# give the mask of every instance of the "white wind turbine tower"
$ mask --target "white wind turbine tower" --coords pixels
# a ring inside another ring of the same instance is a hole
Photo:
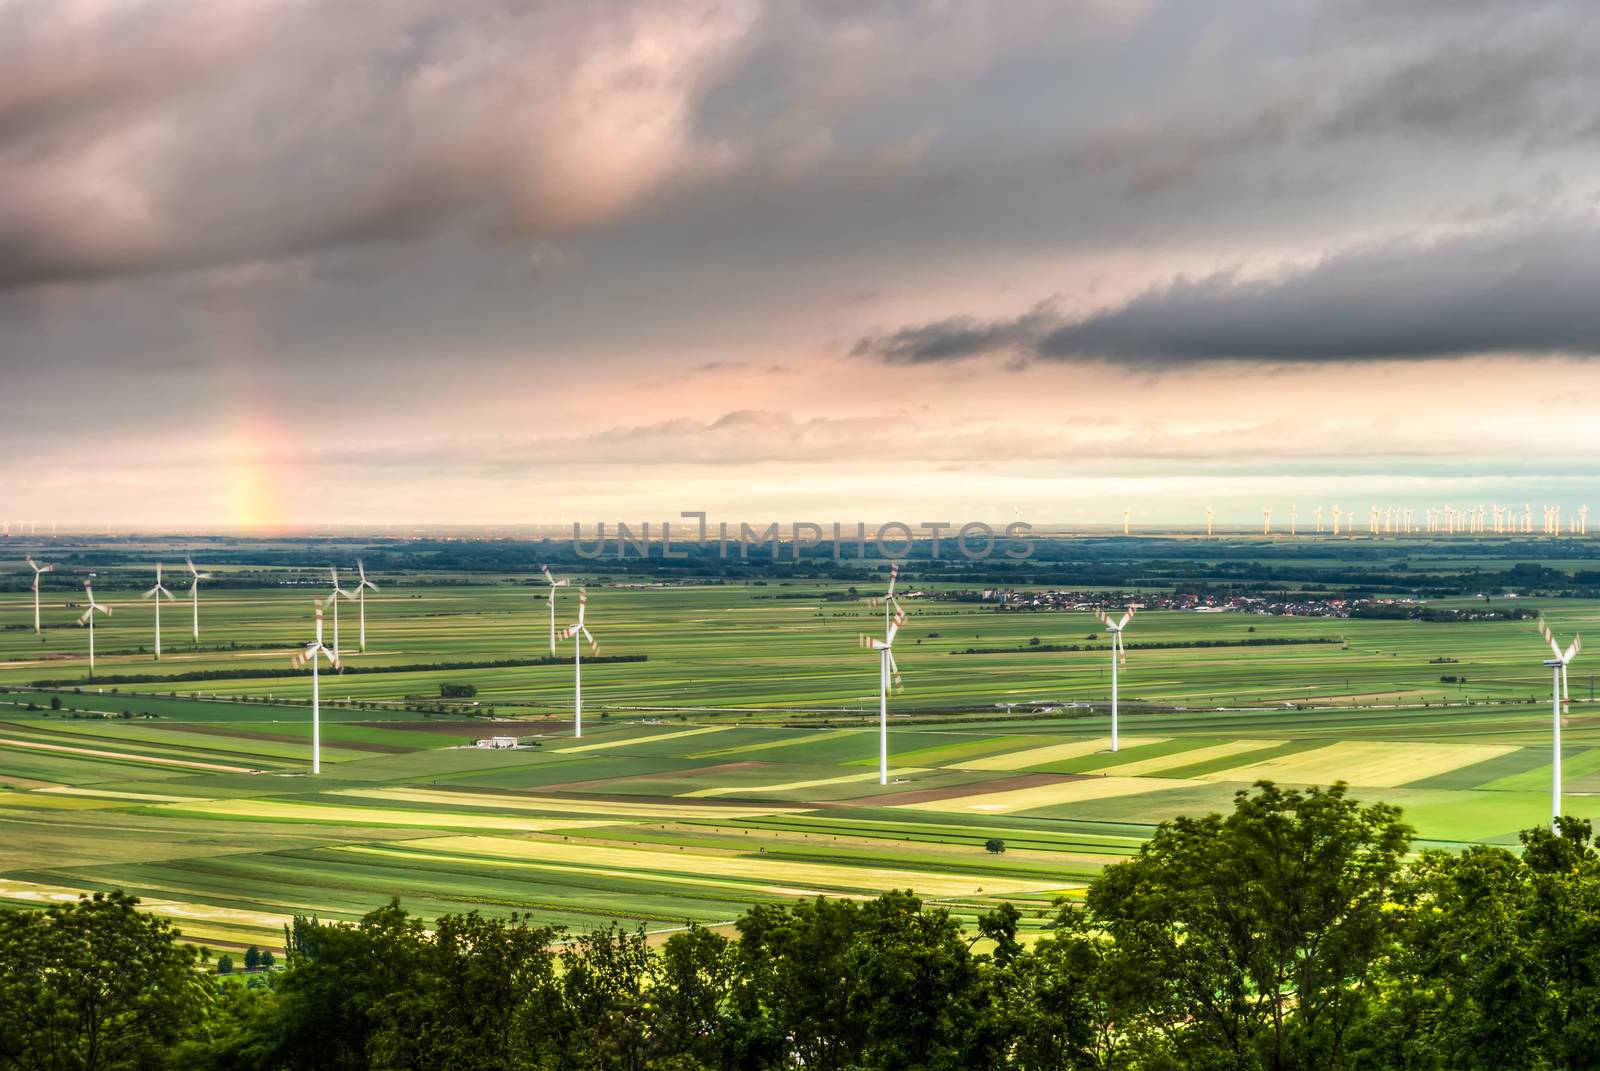
[[[109,615],[113,612],[110,607],[96,602],[93,595],[90,580],[86,579],[84,583],[85,590],[89,605],[87,609],[77,622],[81,625],[87,624],[89,631],[89,662],[90,676],[93,676],[95,665],[94,626],[94,615],[97,611]]]
[[[143,599],[155,598],[155,626],[154,657],[156,661],[161,659],[161,635],[160,616],[161,596],[165,596],[170,602],[176,598],[162,583],[162,565],[158,561],[156,582],[154,586],[142,595]]]
[[[1323,511],[1321,506],[1316,506],[1313,510],[1315,525],[1315,530],[1317,534],[1321,534],[1323,530],[1322,523],[1322,515]]]
[[[1289,528],[1289,533],[1293,538],[1297,533],[1297,505],[1291,504]]]
[[[333,635],[332,656],[337,663],[340,657],[340,638],[338,600],[341,595],[347,600],[354,601],[355,597],[354,593],[343,589],[340,585],[336,567],[329,566],[333,587],[325,602],[333,607]]]
[[[887,700],[891,680],[895,688],[901,687],[902,679],[892,652],[895,637],[907,616],[894,597],[894,589],[898,568],[897,564],[891,566],[889,586],[884,600],[886,616],[885,636],[882,640],[863,634],[859,640],[861,647],[879,652],[880,670],[880,785],[888,785]]]
[[[43,573],[50,572],[55,568],[54,564],[38,565],[30,555],[25,559],[34,572],[32,587],[32,592],[34,597],[35,623],[35,631],[36,635],[41,633],[40,607],[40,578]]]
[[[191,557],[186,556],[185,560],[192,577],[191,584],[192,619],[192,634],[194,642],[198,643],[199,636],[198,623],[198,585],[201,580],[211,579],[214,574],[198,572]]]
[[[1136,607],[1130,605],[1119,621],[1114,622],[1103,610],[1096,610],[1096,615],[1112,635],[1111,655],[1112,663],[1111,690],[1111,752],[1119,751],[1119,713],[1118,670],[1119,662],[1125,663],[1123,640],[1123,632],[1136,611]]]
[[[1263,519],[1263,536],[1270,535],[1270,529],[1271,507],[1265,507],[1262,509]]]
[[[1561,816],[1561,724],[1566,697],[1567,666],[1581,650],[1581,638],[1576,636],[1571,644],[1563,653],[1541,618],[1540,624],[1541,632],[1550,643],[1554,657],[1543,664],[1551,667],[1553,676],[1553,695],[1552,706],[1553,720],[1552,803],[1553,829]]]
[[[359,649],[363,654],[366,650],[365,627],[365,591],[369,589],[375,591],[381,590],[365,576],[364,562],[358,558],[358,566],[359,582],[355,590],[359,603],[360,614],[359,643]]]
[[[586,607],[586,588],[579,587],[579,608],[576,622],[561,632],[561,639],[574,639],[575,699],[575,737],[582,738],[581,670],[581,654],[582,640],[587,639],[593,655],[598,655],[598,643],[585,625]]]
[[[1123,532],[1125,536],[1130,534],[1130,527],[1129,520],[1131,511],[1127,509],[1122,510]]]
[[[323,607],[321,601],[315,601],[315,639],[303,651],[296,654],[291,662],[295,669],[302,668],[309,660],[313,670],[312,769],[312,774],[320,774],[320,699],[318,654],[328,659],[331,668],[337,671],[342,669],[336,654],[323,643]]]
[[[541,567],[549,587],[547,599],[549,610],[549,646],[550,654],[553,658],[557,654],[556,645],[557,639],[555,614],[556,592],[557,588],[571,585],[569,580],[565,579],[559,580],[555,579],[547,565]]]
[[[1340,520],[1342,515],[1340,507],[1336,505],[1332,507],[1332,535],[1337,536],[1340,530]]]
[[[1209,539],[1213,535],[1213,507],[1208,505],[1206,509],[1206,534]]]

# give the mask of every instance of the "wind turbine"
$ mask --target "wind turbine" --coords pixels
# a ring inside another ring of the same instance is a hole
[[[598,643],[585,625],[586,607],[586,588],[579,587],[579,608],[576,622],[561,632],[561,639],[574,639],[575,699],[575,737],[582,738],[581,676],[581,639],[587,639],[591,647],[591,653],[598,656]]]
[[[555,656],[557,652],[556,645],[557,639],[555,619],[555,597],[557,588],[571,585],[569,580],[565,579],[559,580],[555,579],[547,565],[541,567],[550,589],[547,598],[549,609],[549,646],[551,657]]]
[[[196,569],[191,557],[186,556],[185,561],[192,576],[191,587],[191,597],[193,614],[192,633],[194,642],[198,643],[199,634],[198,629],[198,587],[199,581],[212,578],[214,574],[210,573],[201,573]]]
[[[1123,632],[1137,609],[1130,605],[1119,621],[1113,622],[1104,610],[1096,610],[1096,615],[1112,635],[1111,718],[1111,751],[1115,754],[1119,749],[1118,721],[1119,709],[1118,684],[1118,671],[1119,661],[1125,662],[1123,642]]]
[[[35,620],[35,629],[36,635],[41,633],[40,612],[40,578],[43,573],[53,571],[55,567],[53,563],[41,566],[34,562],[33,557],[29,556],[25,559],[33,570],[34,574],[32,585],[32,590],[34,598]]]
[[[1271,507],[1264,507],[1262,511],[1263,515],[1263,535],[1266,536],[1270,534],[1270,529]]]
[[[885,597],[874,597],[869,600],[869,606],[876,607],[880,605],[885,606],[885,629],[887,630],[893,609],[898,607],[898,601],[894,598],[899,566],[897,561],[890,564],[888,588]]]
[[[315,610],[315,640],[302,651],[296,654],[292,661],[293,667],[300,670],[309,660],[313,670],[312,770],[312,774],[320,774],[320,704],[318,663],[317,658],[319,654],[327,658],[332,669],[342,671],[336,652],[331,651],[323,642],[323,603],[314,600]]]
[[[336,567],[329,566],[333,587],[325,602],[333,607],[333,638],[332,655],[336,662],[340,654],[340,637],[338,607],[338,599],[341,595],[348,600],[353,601],[355,597],[354,593],[347,591],[340,586]]]
[[[1206,509],[1206,534],[1208,538],[1212,537],[1213,531],[1213,507],[1208,505]]]
[[[163,595],[170,601],[175,600],[173,594],[162,585],[162,564],[157,562],[157,576],[155,586],[147,591],[142,595],[143,600],[155,597],[155,634],[154,657],[156,661],[161,659],[161,640],[160,617],[161,596]]]
[[[1130,526],[1129,524],[1130,510],[1126,509],[1122,510],[1123,534],[1126,536],[1130,534]]]
[[[884,599],[886,617],[885,634],[882,640],[863,634],[859,641],[862,647],[880,653],[880,785],[888,785],[887,698],[891,681],[896,688],[901,687],[902,679],[892,652],[895,637],[907,616],[894,597],[894,587],[898,569],[896,565],[891,567],[889,588]]]
[[[1538,626],[1541,634],[1548,643],[1556,660],[1563,660],[1563,652],[1545,620],[1541,617],[1538,621]],[[1560,678],[1561,703],[1564,713],[1570,705],[1570,694],[1568,686],[1568,675],[1566,667],[1566,661],[1562,661]],[[1575,637],[1574,646],[1568,650],[1575,655],[1577,651],[1577,641]]]
[[[1552,828],[1559,823],[1561,816],[1561,722],[1566,701],[1567,667],[1581,650],[1581,637],[1575,637],[1571,645],[1563,653],[1541,618],[1540,624],[1541,632],[1550,643],[1554,657],[1542,663],[1552,668],[1553,684],[1552,714],[1553,718],[1552,785]]]
[[[360,615],[359,648],[363,654],[366,650],[365,629],[365,590],[370,589],[376,592],[381,590],[366,577],[364,570],[364,562],[358,558],[358,572],[360,580],[355,591],[359,601]]]
[[[94,613],[98,611],[109,615],[113,612],[110,607],[97,603],[94,598],[91,587],[91,579],[85,579],[84,585],[89,607],[79,619],[79,625],[87,624],[89,631],[89,662],[90,676],[93,676],[95,665],[94,630]]]

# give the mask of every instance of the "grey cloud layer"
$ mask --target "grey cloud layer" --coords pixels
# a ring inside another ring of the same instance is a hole
[[[1424,244],[1393,244],[1334,255],[1310,268],[1263,280],[1217,275],[1196,281],[1180,280],[1124,304],[1069,323],[1043,305],[1013,320],[983,322],[960,316],[859,340],[854,354],[897,364],[930,364],[998,354],[1022,361],[1104,360],[1151,367],[1234,360],[1282,363],[1444,358],[1489,354],[1600,355],[1600,307],[1592,285],[1600,270],[1600,221],[1589,218],[1549,221],[1516,230],[1471,235]]]
[[[78,0],[16,0],[0,13],[0,287],[216,265],[296,254],[344,244],[411,238],[452,223],[475,227],[491,240],[557,234],[604,225],[675,188],[700,186],[752,167],[770,174],[812,166],[839,148],[836,130],[864,100],[986,64],[998,49],[1052,21],[1067,27],[1114,22],[1138,0],[1037,0],[922,6],[885,2],[827,6],[754,0],[643,0],[613,3],[488,1],[464,6],[433,0],[322,4],[301,0],[248,0],[208,5],[172,0],[120,5]]]

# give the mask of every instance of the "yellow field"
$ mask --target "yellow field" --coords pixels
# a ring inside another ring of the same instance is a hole
[[[1143,776],[1198,763],[1263,749],[1282,746],[1283,741],[1259,740],[1235,740],[1220,744],[1188,750],[1180,753],[1141,760],[1103,768],[1096,772],[1125,776]]]
[[[906,809],[959,813],[997,813],[1023,811],[1062,804],[1199,785],[1202,781],[1165,778],[1107,777],[1092,776],[1078,780],[1061,782],[1028,788],[986,793],[906,805]]]
[[[328,794],[385,801],[482,807],[491,809],[623,818],[680,818],[700,815],[728,819],[767,815],[788,808],[784,803],[769,806],[730,804],[712,804],[690,807],[661,803],[604,800],[574,797],[536,797],[516,795],[499,795],[431,789],[375,788],[336,790]],[[459,816],[452,825],[476,823],[478,815]]]
[[[0,737],[0,746],[6,746],[116,760],[217,772],[240,773],[249,773],[252,769],[242,766],[160,757],[70,745],[66,745],[4,737]]]
[[[880,775],[875,771],[870,773],[854,774],[819,779],[796,781],[766,785],[701,789],[679,794],[679,798],[705,798],[728,795],[739,795],[791,791],[840,784],[877,781]],[[891,780],[909,775],[928,772],[925,768],[910,767],[889,770]]]
[[[341,807],[316,803],[247,798],[243,799],[201,800],[178,804],[156,805],[162,811],[199,817],[244,818],[299,822],[332,823],[359,826],[451,829],[465,827],[513,831],[536,831],[579,828],[607,824],[607,820],[588,820],[576,818],[527,818],[501,815],[414,811],[372,807]]]
[[[1111,741],[1107,736],[1089,740],[1042,746],[952,764],[955,768],[977,771],[1016,771],[1089,755],[1109,750]],[[1163,742],[1168,738],[1122,736],[1119,745],[1126,748]]]
[[[544,749],[564,754],[568,754],[606,750],[625,747],[640,743],[659,741],[728,731],[732,726],[712,726],[632,737],[622,740],[616,740],[565,747]]]
[[[41,794],[116,801],[154,802],[158,803],[171,802],[182,802],[192,800],[194,796],[164,794],[147,792],[112,790],[87,787],[63,786],[59,785],[41,790]]]
[[[245,909],[230,908],[165,899],[140,897],[140,906],[143,910],[173,920],[187,937],[243,943],[261,941],[262,935],[281,934],[281,928],[292,921],[289,915]],[[66,887],[0,878],[0,898],[43,905],[70,904],[78,899],[80,891]]]
[[[1204,780],[1253,782],[1263,778],[1282,782],[1326,784],[1339,779],[1358,786],[1395,787],[1504,755],[1519,749],[1511,745],[1344,741],[1205,775]]]
[[[787,739],[750,744],[735,745],[692,754],[687,757],[697,760],[729,757],[823,741],[862,731],[832,729],[812,733],[796,734]]]
[[[935,873],[848,864],[810,863],[722,853],[669,851],[653,848],[625,848],[546,839],[534,840],[481,836],[456,836],[407,841],[405,850],[424,849],[458,852],[462,855],[516,860],[533,867],[581,867],[587,872],[607,869],[628,877],[653,872],[702,880],[721,878],[757,882],[784,890],[787,895],[808,895],[835,890],[915,889],[922,895],[934,897],[1019,894],[1065,888],[1066,882]]]

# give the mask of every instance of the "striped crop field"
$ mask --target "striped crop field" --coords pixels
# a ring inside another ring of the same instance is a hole
[[[205,602],[206,644],[174,637],[159,664],[143,652],[142,609],[126,605],[97,632],[97,680],[90,681],[77,630],[31,631],[31,603],[0,593],[0,626],[0,904],[26,909],[99,889],[125,888],[213,948],[276,945],[295,914],[351,920],[397,896],[415,913],[514,912],[581,931],[616,920],[663,932],[689,923],[724,926],[753,903],[911,888],[969,920],[1009,901],[1038,932],[1055,902],[1137,849],[1163,819],[1228,808],[1234,793],[1262,778],[1295,785],[1346,781],[1357,798],[1399,803],[1424,845],[1516,844],[1518,830],[1549,818],[1550,683],[1525,623],[1325,620],[1151,611],[1138,616],[1139,640],[1173,647],[1128,650],[1118,751],[1111,753],[1105,652],[1030,648],[1083,643],[1099,624],[1086,614],[1006,612],[919,596],[896,649],[907,687],[890,698],[888,784],[878,783],[877,664],[854,643],[882,614],[824,581],[774,587],[738,583],[622,588],[591,577],[589,612],[609,651],[644,660],[584,663],[584,737],[573,737],[571,664],[543,662],[544,592],[521,583],[387,584],[368,604],[369,651],[348,650],[351,672],[321,676],[321,774],[311,774],[309,680],[288,670],[289,646],[305,638],[306,593],[251,587]],[[1563,737],[1568,812],[1600,819],[1600,710],[1577,675]],[[1563,599],[1548,614],[1564,634],[1600,621],[1600,604]],[[1182,646],[1192,640],[1313,639],[1334,630],[1341,642],[1227,647]],[[440,703],[441,685],[472,686],[470,701]],[[488,736],[515,736],[516,748],[473,747]],[[67,613],[58,592],[46,612]]]

